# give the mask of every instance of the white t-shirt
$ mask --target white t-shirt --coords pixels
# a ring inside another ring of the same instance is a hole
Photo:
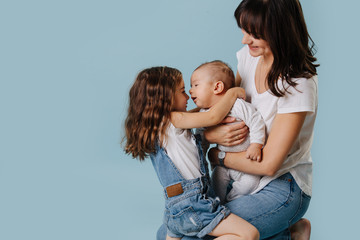
[[[175,127],[171,122],[166,132],[167,138],[163,145],[165,150],[167,154],[174,164],[179,171],[185,179],[193,179],[201,177],[199,157],[198,148],[197,149],[195,138],[189,130],[180,129]]]
[[[238,61],[237,70],[242,80],[241,85],[245,90],[247,96],[246,100],[252,104],[261,114],[266,124],[266,132],[268,137],[274,119],[277,114],[300,112],[308,112],[304,123],[299,135],[295,141],[286,159],[276,175],[272,177],[266,176],[262,178],[258,188],[254,192],[254,193],[266,186],[269,182],[285,173],[290,172],[299,186],[306,194],[311,195],[312,183],[312,159],[310,153],[313,137],[313,131],[317,110],[318,101],[317,96],[317,88],[318,84],[317,75],[309,79],[301,78],[292,79],[298,84],[295,89],[284,82],[284,87],[291,93],[285,93],[285,97],[276,97],[269,91],[259,94],[256,89],[255,84],[255,71],[260,57],[251,57],[247,44],[236,54]],[[284,89],[281,82],[279,84],[280,89]]]

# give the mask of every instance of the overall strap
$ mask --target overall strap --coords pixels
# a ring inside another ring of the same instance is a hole
[[[201,135],[199,134],[194,134],[195,139],[198,151],[200,164],[200,171],[202,175],[208,177],[209,173],[208,167],[208,163],[207,162],[204,154],[202,149],[201,142]]]
[[[171,160],[166,153],[165,150],[157,145],[156,148],[156,152],[150,155],[151,160],[160,182],[163,187],[165,188],[168,186],[181,182],[185,180],[179,171]]]

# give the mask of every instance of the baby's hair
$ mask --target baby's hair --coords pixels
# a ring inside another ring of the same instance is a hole
[[[225,90],[227,90],[235,86],[235,78],[234,73],[228,64],[220,60],[215,60],[210,62],[206,62],[202,64],[193,71],[206,67],[208,67],[211,72],[211,76],[212,76],[211,80],[216,81],[222,81],[224,84]]]
[[[169,124],[174,97],[177,86],[182,82],[182,75],[180,71],[174,68],[164,66],[162,67],[153,67],[142,70],[137,76],[134,83],[129,92],[129,101],[128,114],[125,123],[126,139],[125,152],[140,160],[144,160],[149,154],[155,151],[157,142],[161,146],[166,134],[165,133]]]

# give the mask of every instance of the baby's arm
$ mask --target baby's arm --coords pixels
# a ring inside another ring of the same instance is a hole
[[[246,157],[252,160],[261,161],[262,156],[261,151],[264,144],[265,138],[265,123],[260,113],[250,103],[240,100],[235,103],[233,110],[233,114],[238,118],[242,119],[246,124],[249,128],[250,145],[246,152]]]
[[[193,128],[206,127],[218,124],[223,120],[231,109],[237,98],[244,98],[245,92],[243,88],[236,87],[228,90],[222,99],[217,103],[207,112],[171,112],[171,123],[177,128],[181,128],[186,129]]]

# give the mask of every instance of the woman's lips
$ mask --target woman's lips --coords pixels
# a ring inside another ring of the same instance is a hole
[[[249,44],[249,48],[252,50],[255,50],[259,48],[255,46],[250,46]]]

